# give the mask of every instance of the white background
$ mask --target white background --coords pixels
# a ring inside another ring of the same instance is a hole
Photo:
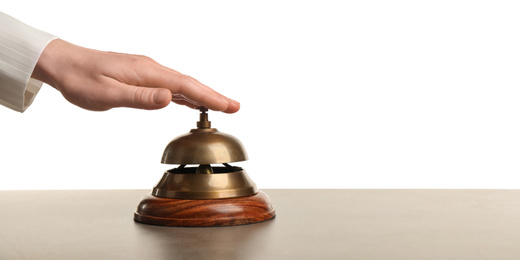
[[[250,160],[236,165],[243,166],[260,188],[520,188],[517,176],[520,172],[520,6],[517,1],[224,1],[55,1],[33,1],[15,0],[1,3],[2,11],[40,29],[47,31],[75,44],[96,49],[147,55],[161,63],[196,78],[224,94],[241,102],[242,108],[237,114],[209,113],[213,126],[240,139],[248,151]],[[152,188],[170,166],[159,164],[163,149],[170,140],[194,127],[198,116],[196,111],[175,105],[156,111],[145,111],[122,108],[104,112],[84,111],[70,104],[52,87],[44,85],[32,106],[23,114],[0,108],[0,189],[87,189]]]

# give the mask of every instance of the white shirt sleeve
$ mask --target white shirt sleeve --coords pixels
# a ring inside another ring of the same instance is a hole
[[[57,38],[57,37],[29,26],[17,20],[12,17],[0,12],[0,104],[17,111],[22,112],[29,106],[40,89],[43,83],[30,77],[40,56],[40,55],[49,42]]]

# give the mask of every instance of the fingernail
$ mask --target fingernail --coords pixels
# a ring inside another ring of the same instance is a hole
[[[229,100],[232,102],[230,102],[232,105],[240,107],[240,103],[239,102],[232,99]]]
[[[226,108],[229,106],[229,99],[225,97],[220,97],[219,99],[225,104]]]

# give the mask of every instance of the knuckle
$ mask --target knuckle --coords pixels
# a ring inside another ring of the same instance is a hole
[[[188,75],[184,74],[181,74],[180,77],[181,81],[185,82],[190,81],[191,81],[192,77]]]
[[[137,105],[142,103],[145,98],[144,96],[144,92],[142,88],[137,88],[134,90],[133,97],[134,105]]]
[[[195,78],[194,78],[190,76],[185,74],[181,74],[179,80],[181,84],[185,87],[192,87],[192,84],[195,82]]]
[[[153,59],[152,59],[146,56],[140,55],[134,55],[129,59],[131,59],[130,62],[136,66],[138,67],[142,67],[149,66],[156,63],[155,62]]]

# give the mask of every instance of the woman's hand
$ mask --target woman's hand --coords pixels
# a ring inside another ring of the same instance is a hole
[[[148,57],[135,55],[98,51],[77,46],[57,38],[49,43],[42,53],[33,72],[32,77],[48,84],[59,90],[68,101],[87,110],[102,111],[117,107],[127,107],[145,109],[158,109],[167,106],[171,101],[194,108],[202,106],[212,110],[233,113],[238,111],[240,107],[239,103],[220,94],[193,78],[163,66]]]

